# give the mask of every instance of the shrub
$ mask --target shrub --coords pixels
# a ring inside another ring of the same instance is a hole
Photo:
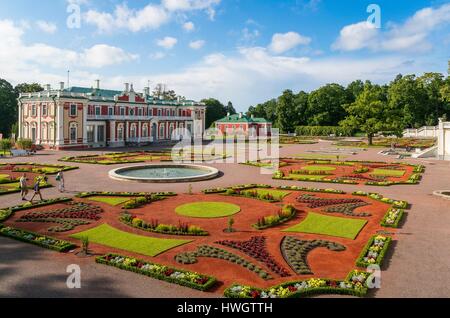
[[[136,227],[142,227],[143,220],[139,219],[140,218],[136,218],[132,220],[132,225]]]
[[[352,136],[353,134],[353,130],[346,128],[345,128],[338,126],[297,126],[296,129],[296,134],[302,136],[327,136],[331,135],[340,136]]]
[[[16,143],[17,148],[24,150],[31,150],[33,143],[31,139],[18,139]]]

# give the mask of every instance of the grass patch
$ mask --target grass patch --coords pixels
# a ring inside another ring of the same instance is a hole
[[[380,169],[374,169],[374,171],[370,174],[375,175],[391,177],[403,177],[406,171],[402,170],[381,169]]]
[[[110,247],[137,253],[148,256],[154,257],[170,249],[192,242],[191,240],[163,239],[142,236],[129,233],[118,230],[106,224],[104,224],[95,228],[72,235],[73,238],[80,239],[84,237],[88,237],[90,242],[96,243]]]
[[[112,206],[117,206],[131,200],[133,198],[129,197],[116,197],[98,196],[93,196],[86,199],[93,201],[100,202],[108,204]]]
[[[305,166],[301,168],[301,170],[312,171],[333,171],[337,169],[334,167],[318,165],[308,165],[310,166]]]
[[[241,210],[239,206],[232,204],[221,202],[198,202],[194,203],[190,203],[182,205],[176,208],[176,213],[183,216],[198,218],[218,218],[230,216],[236,214]]]
[[[315,234],[320,234],[351,239],[355,239],[364,226],[366,225],[367,221],[363,220],[329,216],[310,212],[304,221],[294,226],[283,231],[284,232],[297,232]]]

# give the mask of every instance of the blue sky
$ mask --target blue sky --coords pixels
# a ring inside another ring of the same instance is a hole
[[[0,76],[15,84],[21,82],[56,83],[67,80],[67,69],[71,70],[71,85],[92,86],[96,78],[100,80],[103,88],[121,89],[124,82],[133,82],[139,91],[150,81],[152,87],[160,82],[189,98],[216,97],[224,103],[231,100],[239,110],[245,111],[249,106],[277,96],[286,88],[309,91],[326,83],[335,82],[345,85],[354,79],[368,79],[381,83],[388,82],[398,73],[446,72],[450,53],[450,1],[398,0],[278,0],[136,0],[132,1],[58,0],[41,0],[38,5],[27,0],[0,1],[0,35],[4,43],[0,53]],[[367,22],[369,15],[366,8],[374,2],[381,8],[381,29]],[[80,26],[75,28],[68,27],[67,20],[71,20],[74,8],[80,11]]]

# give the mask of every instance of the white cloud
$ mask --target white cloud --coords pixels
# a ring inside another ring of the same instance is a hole
[[[308,45],[312,40],[308,37],[303,36],[295,32],[288,32],[283,34],[277,33],[273,35],[271,45],[270,43],[269,49],[276,54],[280,54],[290,50],[300,45]]]
[[[342,50],[346,51],[357,50],[364,48],[373,46],[375,41],[378,36],[378,29],[372,24],[365,21],[362,22],[346,26],[340,31],[340,35],[336,42],[333,44],[332,48],[336,50]]]
[[[36,22],[37,27],[42,31],[49,34],[53,34],[57,31],[57,27],[56,24],[49,22],[41,20],[40,20]]]
[[[166,37],[162,39],[157,40],[156,44],[159,46],[169,50],[170,49],[171,49],[176,45],[178,41],[176,38],[167,36],[168,37]]]
[[[172,11],[182,11],[203,10],[207,10],[214,7],[214,6],[219,4],[222,0],[162,0],[162,4],[167,10]]]
[[[85,50],[80,56],[80,58],[83,62],[83,64],[87,67],[99,68],[111,65],[120,64],[137,60],[139,57],[138,55],[127,53],[123,49],[103,44],[99,44]]]
[[[150,59],[154,60],[158,60],[162,59],[166,57],[166,53],[162,52],[154,52],[156,53],[152,53],[149,55]]]
[[[183,29],[188,32],[191,32],[195,30],[195,26],[193,22],[189,21],[190,22],[185,22],[183,25]]]
[[[196,41],[191,41],[189,45],[191,49],[198,50],[202,48],[205,45],[205,41],[203,40],[198,40]]]
[[[126,29],[133,32],[137,32],[143,30],[148,30],[157,29],[162,25],[169,21],[169,14],[161,6],[150,4],[140,10],[131,9],[125,4],[117,5],[113,13],[99,12],[95,10],[90,10],[83,16],[87,24],[95,25],[100,32],[111,32],[120,29]]]
[[[390,23],[388,30],[383,32],[367,22],[361,22],[345,26],[341,31],[339,37],[331,47],[336,50],[351,51],[358,50],[367,48],[373,51],[424,51],[429,50],[433,47],[427,40],[429,35],[440,27],[450,23],[450,4],[445,4],[437,8],[425,8],[418,11],[404,23],[399,25]]]

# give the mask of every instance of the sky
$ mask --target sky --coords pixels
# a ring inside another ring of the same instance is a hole
[[[279,96],[284,89],[311,91],[327,83],[347,84],[356,79],[371,80],[377,83],[388,83],[398,74],[420,74],[433,71],[447,74],[447,64],[450,59],[450,1],[434,0],[220,0],[42,0],[38,2],[26,0],[0,1],[0,77],[13,83],[36,82],[57,87],[61,81],[67,82],[67,71],[70,70],[70,86],[92,87],[96,79],[100,79],[102,88],[122,90],[126,82],[133,83],[136,90],[162,83],[189,99],[217,98],[224,103],[232,101],[238,111],[245,111],[250,106]]]

